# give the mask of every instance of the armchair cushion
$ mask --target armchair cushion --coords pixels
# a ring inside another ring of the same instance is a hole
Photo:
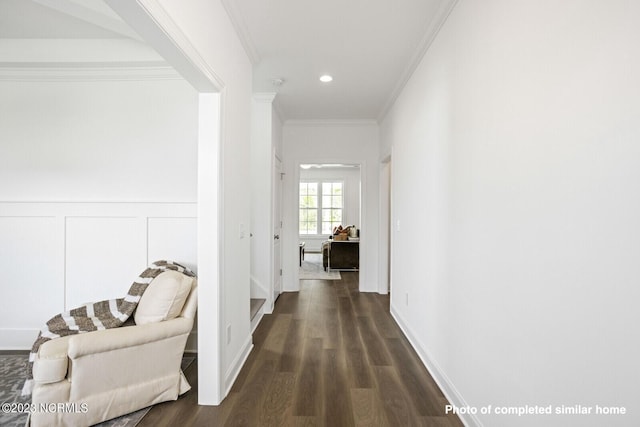
[[[135,322],[139,325],[158,322],[172,319],[176,317],[181,313],[188,295],[190,293],[194,279],[179,272],[171,270],[168,270],[157,276],[141,297],[134,315]]]
[[[68,336],[48,341],[39,348],[38,355],[38,363],[33,365],[33,375],[35,383],[45,384],[57,382],[66,378],[68,366],[68,347],[71,336]]]

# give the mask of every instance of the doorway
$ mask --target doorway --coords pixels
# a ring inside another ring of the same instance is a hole
[[[299,165],[298,195],[298,238],[295,244],[299,255],[298,264],[303,269],[303,257],[308,255],[310,259],[315,259],[324,266],[325,261],[322,255],[322,247],[324,242],[330,239],[336,229],[350,227],[355,229],[347,238],[359,246],[360,234],[364,232],[361,228],[361,168],[359,164],[326,163],[304,163]],[[358,255],[357,268],[360,264]]]
[[[223,100],[225,84],[211,70],[171,18],[161,7],[155,7],[151,3],[143,5],[138,2],[126,2],[114,0],[105,0],[108,6],[112,9],[150,46],[163,56],[167,61],[198,93],[199,108],[198,112],[197,217],[198,308],[197,315],[197,325],[207,325],[207,334],[198,334],[198,405],[218,405],[225,396],[222,368],[222,338],[224,334],[223,297],[220,284],[223,276],[223,260],[224,252],[221,247],[223,238],[221,204],[222,190],[221,169],[222,123],[224,115],[224,104]]]

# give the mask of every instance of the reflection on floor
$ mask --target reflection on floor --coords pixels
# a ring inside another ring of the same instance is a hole
[[[314,280],[301,281],[301,292],[285,292],[277,300],[273,314],[265,316],[253,335],[254,348],[227,397],[220,406],[197,406],[197,364],[192,365],[185,373],[193,389],[177,401],[156,405],[138,426],[161,426],[182,425],[205,426],[283,426],[310,425],[345,426],[462,426],[458,417],[443,413],[447,401],[429,374],[389,313],[389,295],[358,292],[358,272],[344,272],[340,281]]]

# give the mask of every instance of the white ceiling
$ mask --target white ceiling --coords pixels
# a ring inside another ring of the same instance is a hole
[[[284,119],[378,119],[393,100],[403,85],[454,2],[450,0],[328,0],[321,1],[302,0],[222,0],[254,64],[254,92],[277,92],[276,101]],[[324,72],[333,75],[334,81],[324,85],[318,79]],[[283,78],[284,84],[279,87],[272,85],[273,78]]]
[[[340,120],[379,119],[398,94],[456,0],[325,0],[321,2],[308,0],[222,0],[225,7],[254,66],[254,92],[277,92],[276,105],[284,120],[304,120],[335,119]],[[164,61],[101,0],[0,0],[0,66],[12,63],[40,63],[63,62],[77,63],[96,62],[146,63],[156,66]],[[326,72],[334,77],[333,83],[323,84],[317,78]],[[273,79],[284,79],[281,87],[272,84]]]

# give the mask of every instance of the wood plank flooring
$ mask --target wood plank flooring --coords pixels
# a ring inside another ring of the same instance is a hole
[[[341,272],[342,280],[326,281],[321,280],[301,281],[300,293],[284,293],[278,298],[273,315],[265,315],[253,336],[254,348],[227,398],[217,407],[197,406],[197,360],[184,373],[194,388],[176,401],[155,405],[138,425],[143,426],[331,426],[437,426],[442,427],[463,426],[458,417],[443,414],[447,401],[390,315],[388,296],[358,293],[358,272]]]

